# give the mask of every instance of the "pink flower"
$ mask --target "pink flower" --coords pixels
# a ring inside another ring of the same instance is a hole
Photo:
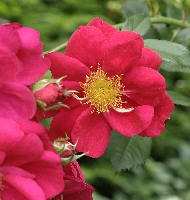
[[[47,135],[46,129],[40,124],[30,121],[24,121],[19,124],[7,118],[0,118],[0,187],[0,199],[3,200],[18,200],[37,200],[35,199],[45,200],[54,196],[58,194],[62,191],[64,186],[63,177],[64,174],[62,169],[61,162],[61,158],[57,154],[50,141]]]
[[[0,117],[10,118],[16,121],[17,122],[21,122],[19,121],[30,119],[35,115],[36,111],[36,102],[34,97],[31,91],[25,86],[19,83],[6,81],[0,81],[0,108],[1,112],[0,113]]]
[[[40,33],[35,30],[31,28],[26,27],[22,27],[19,23],[15,23],[10,24],[0,25],[0,66],[1,64],[0,72],[0,76],[1,80],[6,81],[17,82],[28,86],[34,83],[40,79],[46,72],[50,68],[50,63],[49,59],[41,57],[43,50],[43,44],[39,41]]]
[[[39,76],[41,78],[50,67],[50,63],[49,59],[41,57],[42,50],[42,44],[39,40],[39,33],[32,28],[24,27],[17,23],[11,23],[13,24],[0,25],[0,90],[0,111],[0,117],[5,117],[10,118],[18,122],[24,120],[31,119],[35,115],[36,109],[36,104],[35,99],[33,95],[30,90],[26,87],[34,83],[39,80]]]
[[[75,144],[78,139],[76,150],[83,152],[90,152],[86,155],[93,157],[98,157],[103,154],[109,142],[111,131],[113,129],[123,135],[130,137],[137,134],[144,136],[156,137],[164,130],[164,121],[168,118],[174,107],[172,100],[165,94],[166,86],[164,77],[157,71],[163,59],[155,52],[149,48],[145,48],[142,37],[137,33],[130,31],[119,31],[107,23],[99,19],[94,19],[86,26],[80,26],[71,37],[69,41],[64,55],[60,53],[50,53],[45,56],[51,60],[51,69],[54,78],[60,78],[61,76],[68,75],[62,82],[62,85],[70,90],[76,90],[80,93],[72,96],[66,103],[70,108],[61,110],[52,121],[50,129],[50,136],[53,140],[59,137],[64,137],[65,131]]]
[[[68,200],[92,200],[92,194],[94,190],[94,188],[89,185],[85,183],[84,177],[79,165],[76,160],[72,163],[70,163],[64,166],[64,173],[65,171],[64,179],[65,187],[63,191],[53,199],[56,200],[63,200],[61,199]]]

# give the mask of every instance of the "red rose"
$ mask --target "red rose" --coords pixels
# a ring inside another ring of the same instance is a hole
[[[174,107],[174,105],[170,98],[165,94],[166,86],[164,77],[157,71],[162,61],[161,57],[157,53],[150,49],[144,47],[143,39],[139,34],[131,31],[119,31],[107,23],[99,19],[94,19],[86,26],[82,26],[74,32],[70,39],[66,48],[65,55],[60,53],[50,53],[45,56],[51,60],[51,69],[54,78],[60,78],[61,76],[68,75],[62,82],[62,85],[70,90],[76,90],[80,93],[67,100],[67,105],[71,108],[61,110],[55,117],[52,122],[50,128],[50,136],[52,140],[64,136],[65,131],[75,144],[78,139],[76,150],[83,152],[90,152],[86,155],[93,157],[98,157],[103,154],[109,142],[111,131],[113,129],[125,136],[129,137],[138,134],[151,137],[158,136],[164,129],[164,121],[168,118]]]
[[[36,109],[36,102],[34,97],[31,91],[26,87],[34,83],[39,80],[39,77],[42,77],[49,68],[50,67],[50,63],[49,59],[41,57],[42,50],[42,44],[39,40],[39,33],[33,29],[27,27],[23,27],[17,23],[11,23],[13,24],[0,25],[0,90],[0,111],[0,117],[5,117],[10,118],[18,122],[24,120],[31,119],[35,115]]]
[[[92,200],[92,194],[94,190],[95,189],[91,186],[85,183],[84,177],[79,165],[76,160],[72,163],[70,163],[64,166],[64,174],[65,172],[64,179],[65,187],[63,191],[53,199],[56,200],[62,200],[60,199],[69,200]]]
[[[46,129],[40,124],[30,121],[24,121],[19,124],[16,123],[10,119],[4,118],[0,118],[0,187],[0,199],[3,200],[13,199],[16,200],[35,200],[39,199],[41,200],[45,200],[54,196],[58,194],[62,191],[64,186],[63,179],[63,175],[64,175],[61,164],[61,158],[57,154],[50,141],[47,135]]]
[[[27,86],[32,84],[38,81],[46,72],[50,66],[50,62],[47,58],[43,58],[41,55],[43,51],[43,44],[39,41],[40,33],[35,30],[31,28],[27,27],[23,27],[17,23],[10,24],[0,25],[0,66],[1,64],[0,72],[0,76],[1,80],[10,81],[20,83]]]

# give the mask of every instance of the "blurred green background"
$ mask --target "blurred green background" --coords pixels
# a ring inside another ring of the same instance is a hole
[[[174,112],[171,115],[171,119],[166,121],[166,130],[158,137],[153,139],[151,155],[144,165],[129,171],[122,171],[115,176],[113,167],[109,163],[106,153],[100,159],[93,159],[88,157],[84,157],[79,160],[80,165],[85,176],[86,182],[95,187],[95,191],[93,195],[94,200],[190,200],[190,108],[176,105]],[[99,17],[113,25],[125,21],[125,16],[121,8],[127,1],[121,0],[28,0],[0,0],[0,23],[15,22],[19,22],[21,25],[33,28],[40,32],[41,36],[40,40],[44,43],[44,51],[49,50],[67,41],[73,32],[77,29],[79,25],[85,25],[95,17]],[[180,30],[175,27],[162,24],[158,24],[151,28],[144,38],[153,38],[169,40],[182,44],[188,47],[190,46],[190,29]],[[164,75],[167,85],[167,89],[177,91],[190,97],[190,74],[175,72],[170,72],[160,69],[160,73]],[[178,1],[170,0],[158,1],[160,7],[159,12],[160,15],[181,19],[182,15],[182,9],[189,13],[190,5],[190,0],[184,0]]]

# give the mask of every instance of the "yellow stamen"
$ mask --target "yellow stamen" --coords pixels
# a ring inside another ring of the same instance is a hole
[[[3,176],[0,172],[0,192],[1,194],[2,186],[3,186],[2,177]],[[1,196],[1,195],[0,194],[0,196]],[[0,199],[1,200],[1,197]]]
[[[84,90],[84,98],[86,98],[89,100],[84,104],[90,104],[90,106],[94,106],[95,107],[97,112],[99,113],[104,112],[109,112],[109,109],[112,107],[116,109],[117,108],[122,108],[122,103],[126,103],[127,102],[122,102],[121,98],[124,87],[120,82],[122,78],[121,77],[117,75],[112,77],[113,78],[107,77],[107,73],[104,72],[101,68],[102,67],[98,67],[98,70],[95,72],[91,72],[91,73],[90,77],[86,76],[86,83],[82,84],[81,85],[81,86]],[[91,111],[94,112],[94,111],[95,110]]]

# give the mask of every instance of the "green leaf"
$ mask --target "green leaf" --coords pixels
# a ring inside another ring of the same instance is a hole
[[[179,43],[187,47],[189,47],[190,45],[190,28],[186,28],[182,30],[181,30],[174,39],[174,43],[175,42]]]
[[[136,14],[146,14],[144,15],[149,16],[148,7],[145,3],[138,1],[134,2],[129,2],[122,4],[121,5],[122,12],[125,19],[127,19],[132,16]]]
[[[173,91],[166,91],[167,95],[168,94],[175,104],[180,105],[186,106],[190,106],[190,98],[180,93]]]
[[[171,4],[167,5],[166,13],[167,17],[168,17],[181,20],[182,18],[182,9],[180,9]]]
[[[133,31],[140,34],[142,36],[146,34],[149,30],[151,25],[150,22],[150,18],[147,16],[143,14],[138,14],[134,15],[127,19],[125,23],[123,24],[122,31],[124,30],[128,30]]]
[[[148,157],[150,153],[151,147],[151,138],[149,137],[142,137],[138,135],[136,135],[132,137],[127,137],[120,134],[115,131],[112,131],[111,138],[108,147],[106,151],[108,154],[110,158],[111,163],[115,169],[115,173],[120,172],[118,171],[134,168],[138,167],[141,164],[145,162]]]
[[[190,51],[184,46],[173,42],[161,40],[151,39],[148,39],[144,40],[145,47],[151,48],[152,49],[158,53],[162,58],[163,59],[162,68],[168,71],[172,71],[185,72],[190,73]]]

